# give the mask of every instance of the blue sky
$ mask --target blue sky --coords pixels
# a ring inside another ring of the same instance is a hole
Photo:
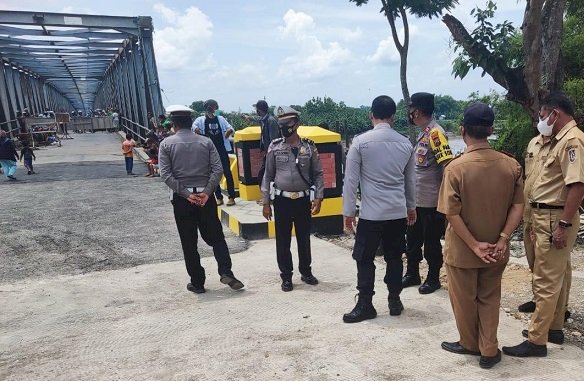
[[[255,0],[241,1],[222,0],[126,1],[44,0],[3,0],[1,9],[134,16],[152,16],[155,29],[155,47],[164,104],[189,104],[193,101],[215,98],[223,110],[249,112],[257,99],[264,98],[271,104],[303,104],[312,97],[327,96],[351,106],[368,105],[376,95],[387,94],[398,100],[402,98],[399,77],[399,57],[393,45],[387,20],[379,13],[380,1],[370,0],[370,4],[360,7],[343,0],[259,1]],[[481,78],[480,71],[472,72],[462,81],[451,76],[451,63],[455,55],[449,45],[450,35],[445,25],[438,19],[418,19],[410,17],[411,36],[408,77],[410,92],[424,91],[449,95],[463,100],[472,92],[488,93],[491,89],[504,91],[487,76]],[[526,1],[499,0],[496,21],[510,20],[519,28]],[[469,11],[477,5],[484,6],[485,0],[460,0],[461,4],[452,13],[462,21],[469,30],[475,28]]]

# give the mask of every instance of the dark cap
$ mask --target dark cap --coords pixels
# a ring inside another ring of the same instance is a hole
[[[259,100],[252,106],[259,110],[266,111],[268,111],[269,107],[267,102],[264,100]]]
[[[419,92],[411,95],[409,107],[415,108],[425,113],[426,114],[431,115],[434,111],[434,95],[430,93],[423,92]]]
[[[463,122],[463,126],[473,126],[492,127],[494,122],[495,116],[493,111],[487,104],[480,102],[476,102],[467,107],[464,112]]]

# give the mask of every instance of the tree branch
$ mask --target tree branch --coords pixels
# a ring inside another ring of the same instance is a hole
[[[394,43],[400,55],[400,57],[403,53],[403,47],[399,39],[395,23],[395,19],[393,15],[390,11],[388,3],[388,0],[381,0],[384,12],[385,15],[389,23],[391,30]]]

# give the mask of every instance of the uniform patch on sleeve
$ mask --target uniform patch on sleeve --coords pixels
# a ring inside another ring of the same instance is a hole
[[[572,163],[574,163],[576,160],[576,148],[570,148],[568,151],[569,162]]]
[[[430,136],[434,145],[436,148],[440,147],[442,142],[441,141],[439,131],[435,130],[433,130]]]

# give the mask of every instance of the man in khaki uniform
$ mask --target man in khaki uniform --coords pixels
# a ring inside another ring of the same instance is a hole
[[[446,231],[444,253],[450,299],[460,337],[458,342],[442,342],[442,348],[453,353],[462,354],[481,355],[479,365],[483,368],[491,368],[501,360],[501,352],[498,348],[497,334],[501,293],[501,283],[502,275],[509,258],[508,238],[521,220],[523,209],[523,184],[521,167],[516,160],[490,148],[487,138],[493,131],[494,113],[485,103],[475,103],[465,110],[461,132],[467,148],[462,156],[452,161],[445,169],[443,181],[439,192],[438,211],[446,215],[449,225]]]
[[[536,307],[531,319],[528,331],[523,333],[529,339],[516,346],[502,348],[506,354],[519,357],[547,356],[546,342],[550,339],[556,342],[563,341],[563,326],[569,279],[569,258],[576,238],[579,225],[578,209],[584,195],[584,133],[579,130],[573,118],[574,112],[571,101],[564,94],[553,94],[542,100],[538,128],[542,136],[552,136],[547,144],[543,139],[529,146],[527,161],[545,157],[542,162],[532,162],[525,165],[532,171],[528,174],[529,184],[528,201],[531,208],[531,222],[535,247],[532,281]]]

